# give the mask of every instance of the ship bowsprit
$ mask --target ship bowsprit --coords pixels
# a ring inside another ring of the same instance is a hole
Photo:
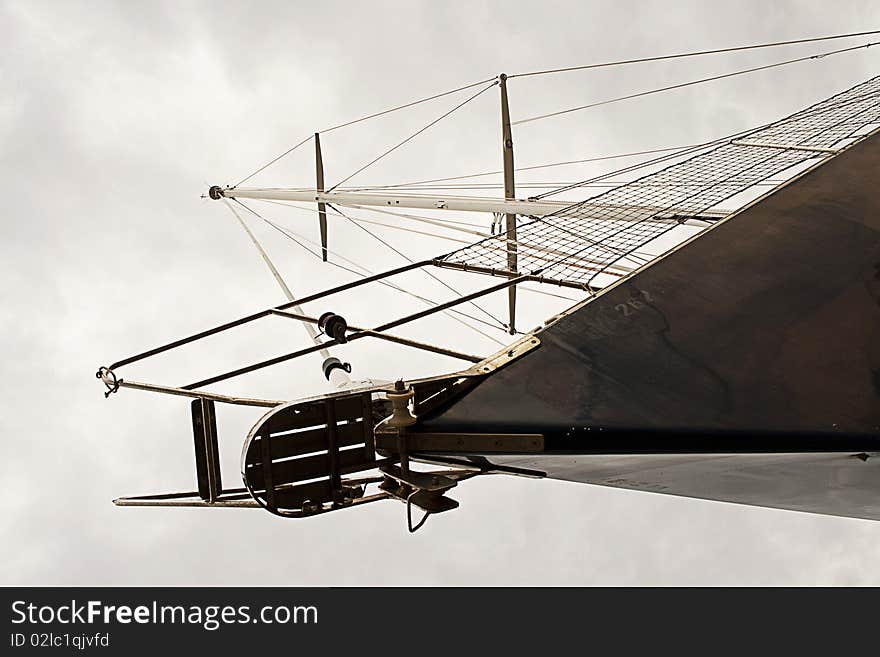
[[[261,507],[279,516],[301,518],[388,499],[404,502],[411,531],[413,506],[429,514],[448,512],[459,504],[448,495],[465,479],[488,474],[511,474],[880,521],[880,195],[875,179],[880,163],[880,78],[875,78],[790,117],[699,152],[692,157],[582,203],[552,209],[517,226],[517,235],[494,235],[452,252],[300,298],[120,361],[97,372],[109,394],[128,387],[196,398],[191,406],[198,491],[117,499],[117,504],[146,506]],[[353,385],[337,392],[296,401],[236,397],[207,391],[211,384],[366,337],[468,361],[466,370],[403,382]],[[525,282],[549,283],[583,291],[588,297],[492,355],[482,357],[388,333],[401,325]],[[313,346],[179,387],[140,383],[117,375],[120,367],[268,316],[326,328],[332,315],[334,328]],[[369,328],[358,328],[326,309],[320,317],[305,314],[297,304],[322,303],[326,297],[428,266],[496,277],[490,288]],[[243,488],[222,487],[214,403],[245,404],[269,409],[247,436],[242,453]],[[699,226],[692,237],[663,254],[644,259],[645,247],[690,221]],[[756,186],[780,176],[787,182],[758,197]],[[212,196],[225,200],[248,191],[214,188]],[[745,194],[754,195],[732,212],[718,209]],[[514,248],[518,269],[509,269]]]

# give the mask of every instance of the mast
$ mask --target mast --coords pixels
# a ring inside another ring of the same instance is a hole
[[[507,88],[507,75],[503,73],[499,75],[501,107],[502,144],[503,154],[504,190],[505,200],[515,200],[514,162],[512,133],[510,121]],[[505,216],[508,262],[508,271],[517,272],[516,212],[507,212]],[[516,286],[511,286],[508,290],[509,320],[509,333],[514,336],[515,332]]]

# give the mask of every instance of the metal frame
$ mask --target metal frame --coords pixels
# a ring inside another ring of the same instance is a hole
[[[240,397],[197,391],[196,389],[284,362],[340,344],[339,339],[333,339],[178,387],[123,380],[115,375],[115,371],[119,368],[269,316],[279,316],[314,324],[318,324],[319,319],[287,310],[292,308],[400,274],[430,266],[500,277],[507,279],[502,282],[434,306],[428,309],[407,315],[373,328],[350,326],[351,333],[345,336],[345,342],[371,337],[474,363],[482,362],[485,357],[471,354],[387,333],[391,329],[418,320],[503,289],[512,288],[523,282],[534,282],[584,290],[581,284],[545,278],[538,273],[524,274],[438,260],[423,260],[331,288],[260,311],[125,358],[99,370],[97,376],[102,379],[111,393],[122,387],[207,399],[226,403],[270,407],[280,405],[282,401]],[[596,289],[588,288],[589,293],[595,293]]]
[[[528,280],[538,280],[534,277],[526,275],[513,278],[489,287],[435,306],[431,308],[388,322],[368,331],[358,331],[346,336],[345,341],[349,342],[366,337],[373,337],[373,335],[401,325],[415,321],[447,309]],[[340,343],[339,339],[332,339],[320,344],[304,348],[250,365],[210,377],[185,386],[184,389],[191,389],[209,385],[300,357]]]
[[[453,469],[428,472],[411,471],[408,466],[408,454],[410,450],[442,453],[453,449],[466,437],[462,435],[446,436],[399,431],[386,423],[380,423],[381,431],[374,432],[370,420],[372,407],[369,400],[374,393],[390,393],[398,387],[387,385],[355,390],[339,391],[283,404],[278,408],[318,403],[323,406],[327,430],[328,473],[334,490],[362,488],[359,494],[316,504],[304,504],[301,509],[276,508],[272,500],[275,489],[272,481],[271,452],[264,453],[262,458],[266,495],[265,501],[249,487],[221,490],[218,477],[211,495],[204,491],[178,492],[119,498],[113,501],[116,506],[220,508],[265,508],[280,516],[297,518],[310,516],[386,499],[397,499],[406,505],[409,530],[414,532],[425,520],[413,526],[411,508],[418,505],[428,515],[455,509],[459,503],[443,496],[458,481],[489,472],[501,472],[495,468],[488,470],[478,463],[447,464]],[[471,385],[540,346],[540,341],[535,335],[527,335],[464,371],[412,381],[412,388],[420,391],[419,412],[427,412],[456,395],[467,391]],[[337,439],[337,412],[349,413],[336,407],[335,401],[353,396],[361,397],[364,428],[365,463],[340,463]],[[539,434],[483,434],[474,436],[480,451],[512,450],[524,453],[540,452],[543,448],[543,436]],[[254,434],[268,426],[275,411],[270,411],[251,429],[246,446]],[[200,408],[217,395],[179,389],[174,393],[202,397]],[[349,478],[345,475],[378,468],[378,475]],[[380,484],[378,492],[365,495],[367,484]],[[262,435],[260,450],[269,450],[270,439]],[[242,451],[242,474],[246,468],[246,451]],[[515,283],[508,280],[496,288]],[[204,437],[197,430],[196,439]],[[542,475],[529,472],[530,477]],[[309,425],[310,418],[302,421]]]
[[[394,343],[412,347],[439,354],[475,363],[482,361],[484,357],[469,354],[398,336],[381,332],[376,330],[354,326],[349,324],[348,328],[359,333],[365,333],[372,337]],[[317,325],[320,319],[287,311],[273,310],[271,314]]]
[[[115,506],[188,507],[227,508],[259,508],[259,504],[253,499],[245,487],[226,490],[214,500],[208,501],[201,498],[198,491],[178,492],[116,498],[113,502]]]
[[[209,329],[115,362],[108,367],[109,370],[115,370],[121,367],[193,342],[241,325],[260,319],[269,315],[275,310],[285,310],[294,306],[300,305],[357,287],[431,264],[432,260],[424,260],[370,276],[292,301],[225,323]]]

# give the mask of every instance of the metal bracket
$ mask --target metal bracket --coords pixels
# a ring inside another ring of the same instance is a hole
[[[471,368],[471,369],[483,374],[488,374],[497,370],[503,367],[531,351],[539,347],[541,343],[540,339],[533,335],[527,335],[518,341],[511,344],[503,350],[498,352],[489,358]]]
[[[390,497],[406,503],[407,523],[410,533],[417,531],[426,521],[430,515],[452,510],[459,507],[459,502],[445,496],[446,491],[457,485],[458,481],[481,474],[479,470],[449,470],[430,472],[417,472],[393,465],[381,467],[385,478],[379,487]],[[424,516],[417,524],[413,525],[411,508],[414,504],[424,511]]]

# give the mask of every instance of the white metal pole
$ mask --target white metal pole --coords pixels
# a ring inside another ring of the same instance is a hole
[[[372,206],[376,207],[480,212],[539,216],[551,214],[570,206],[573,202],[544,200],[536,201],[518,199],[512,200],[478,197],[405,195],[345,191],[317,192],[312,189],[231,188],[225,189],[214,187],[211,198],[235,198],[335,204],[341,206]],[[640,221],[664,209],[650,206],[629,206],[596,203],[596,219],[627,221]],[[625,217],[608,216],[607,209],[618,209],[628,211],[629,215]],[[704,227],[706,222],[697,219],[689,219],[683,223]],[[579,216],[589,218],[589,205],[578,209]],[[706,216],[723,216],[723,213],[708,212]],[[668,219],[660,215],[656,220],[663,221]]]

